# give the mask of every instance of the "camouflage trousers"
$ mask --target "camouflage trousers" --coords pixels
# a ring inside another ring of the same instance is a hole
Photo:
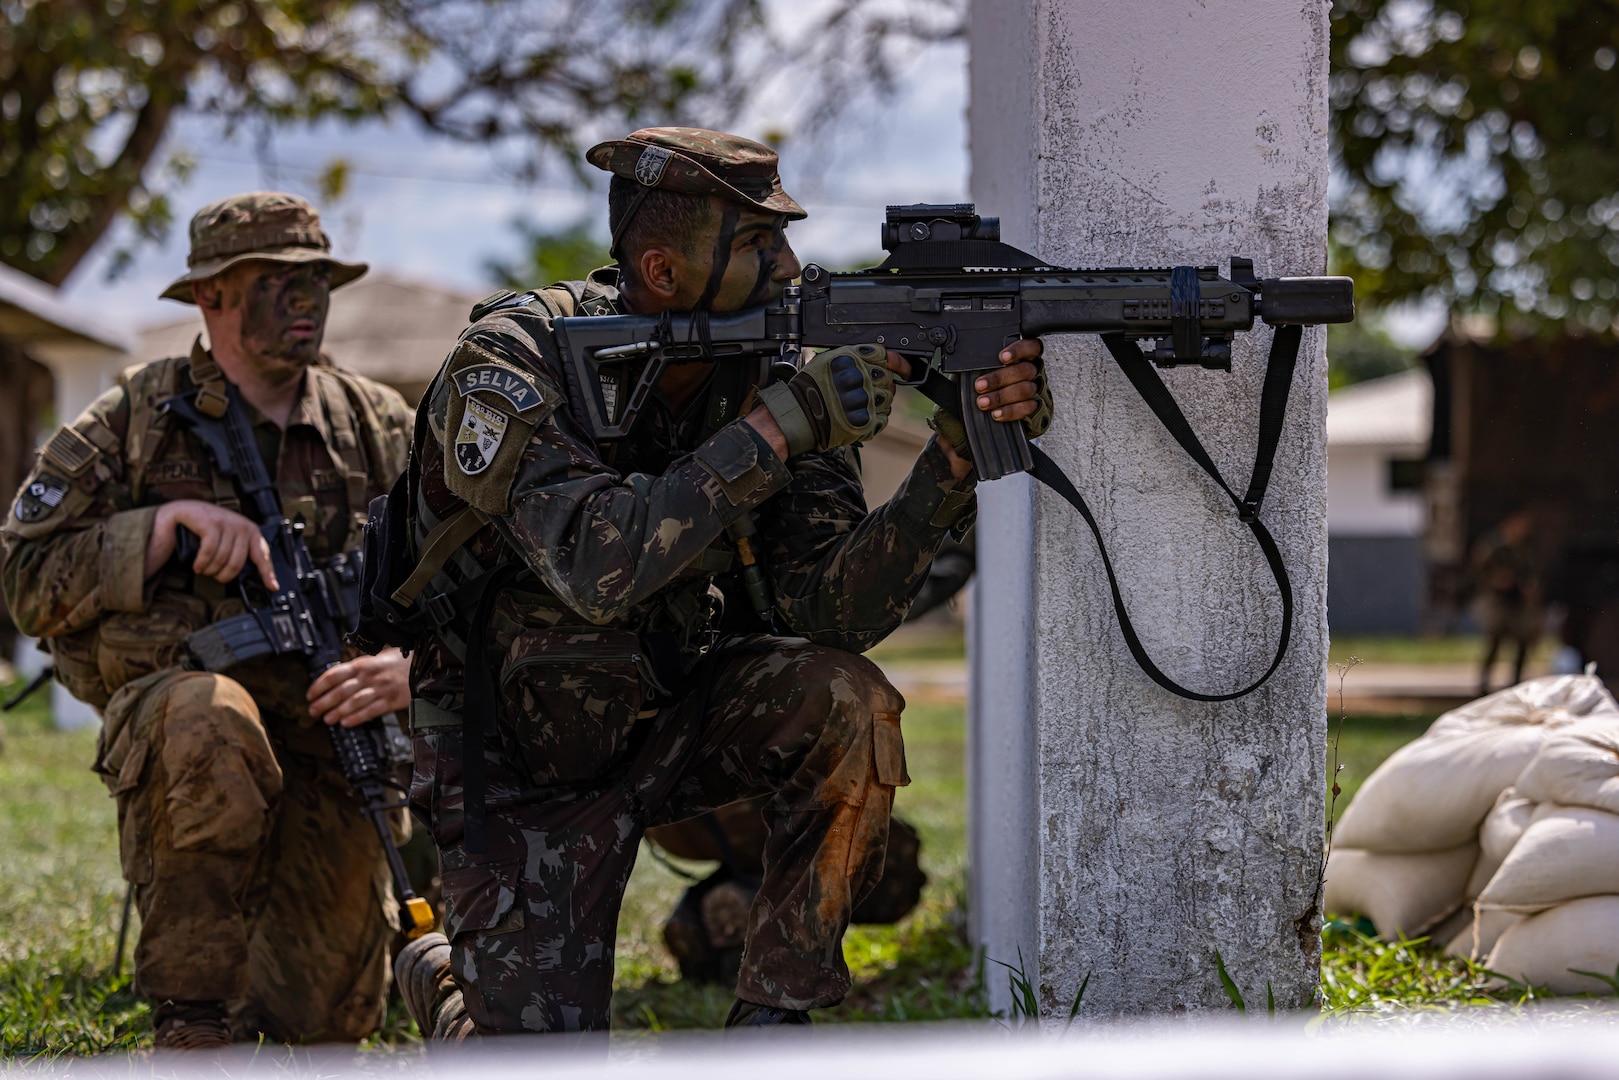
[[[171,669],[127,684],[109,702],[97,767],[117,800],[123,875],[134,884],[141,923],[135,954],[135,992],[153,1000],[226,1001],[237,1038],[263,1033],[281,1041],[359,1040],[380,1027],[389,979],[387,951],[396,923],[389,879],[374,828],[360,813],[333,759],[325,732],[279,716],[262,716],[254,698],[237,682],[224,676]]]
[[[524,788],[524,778],[499,748],[487,750],[488,851],[472,856],[461,845],[460,735],[446,731],[417,734],[417,803],[428,807],[443,854],[446,933],[451,939],[452,970],[469,1014],[480,1033],[588,1031],[608,1028],[616,928],[621,902],[645,829],[767,794],[763,883],[752,906],[736,995],[759,1004],[806,1010],[837,1003],[851,988],[841,944],[852,908],[881,877],[894,787],[908,783],[899,723],[904,701],[874,665],[860,656],[794,639],[757,638],[719,653],[707,682],[655,716],[607,780],[566,790]]]

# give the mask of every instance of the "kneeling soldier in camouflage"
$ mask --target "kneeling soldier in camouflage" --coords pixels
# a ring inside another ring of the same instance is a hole
[[[903,700],[862,653],[901,622],[943,538],[972,520],[973,465],[947,438],[932,440],[891,502],[868,513],[852,447],[883,428],[904,359],[875,345],[823,352],[792,377],[763,386],[757,364],[698,362],[668,367],[626,438],[598,441],[557,346],[555,316],[735,310],[776,299],[801,270],[782,230],[805,213],[782,189],[773,150],[744,138],[696,129],[647,129],[591,149],[589,162],[610,172],[614,267],[535,293],[483,303],[420,406],[409,495],[418,610],[430,593],[437,630],[422,632],[412,659],[416,807],[429,818],[442,852],[446,932],[413,942],[395,963],[399,984],[419,1024],[442,1035],[606,1029],[619,906],[644,830],[761,794],[769,833],[729,1025],[807,1024],[809,1010],[836,1004],[851,988],[840,945],[852,908],[881,874],[893,789],[908,782],[899,726]],[[1039,342],[1013,343],[983,387],[981,406],[1009,423],[1037,413]],[[739,590],[723,595],[749,521],[773,610],[756,615]]]
[[[387,950],[396,916],[377,834],[355,806],[320,721],[355,725],[408,703],[406,663],[396,650],[338,664],[313,685],[297,659],[251,660],[225,676],[181,668],[184,635],[244,609],[231,583],[249,562],[272,582],[269,550],[257,524],[238,512],[242,497],[198,437],[162,406],[193,390],[224,405],[227,379],[238,388],[288,519],[304,521],[306,542],[316,558],[356,549],[369,503],[405,466],[410,412],[395,392],[319,362],[329,290],[360,277],[366,266],[334,260],[314,210],[295,196],[257,192],[204,207],[191,224],[190,270],[162,295],[200,306],[212,347],[136,369],[48,442],[4,525],[4,588],[19,628],[49,641],[58,679],[105,714],[96,765],[117,801],[123,874],[135,887],[142,924],[136,951],[135,991],[153,1002],[158,1047],[212,1048],[261,1033],[284,1040],[359,1040],[380,1026],[388,980]],[[173,557],[180,525],[199,538],[189,567]]]

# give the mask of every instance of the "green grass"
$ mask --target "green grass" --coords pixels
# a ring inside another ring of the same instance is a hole
[[[1329,650],[1329,662],[1335,664],[1346,662],[1352,656],[1369,663],[1440,664],[1476,664],[1482,661],[1485,649],[1483,637],[1476,635],[1462,635],[1426,637],[1343,635],[1331,638]],[[1553,639],[1543,636],[1531,651],[1527,665],[1533,670],[1544,670],[1557,646]],[[1512,654],[1509,650],[1505,655],[1498,654],[1497,663],[1503,665]]]
[[[128,962],[122,977],[112,977],[112,960],[123,888],[119,877],[113,803],[87,765],[93,753],[94,734],[50,731],[42,697],[4,719],[9,728],[0,767],[0,911],[7,913],[0,943],[0,1056],[75,1054],[150,1045],[147,1005],[129,993]],[[919,908],[895,927],[853,927],[844,948],[856,984],[849,1000],[817,1017],[828,1022],[886,1022],[985,1016],[984,980],[1007,977],[999,967],[982,972],[965,937],[964,717],[960,705],[919,703],[906,710],[907,753],[914,783],[898,794],[897,810],[920,830],[929,882]],[[1510,1006],[1527,997],[1521,987],[1485,993],[1487,974],[1422,943],[1386,945],[1337,922],[1326,931],[1322,994],[1327,1017],[1417,1009]],[[641,858],[629,886],[618,935],[613,1022],[629,1038],[639,1031],[718,1026],[731,1003],[728,991],[684,985],[661,942],[661,925],[687,882],[651,858]],[[1342,724],[1340,813],[1378,761],[1426,728],[1432,717],[1350,717]],[[409,1051],[419,1037],[396,1005],[373,1047]],[[940,659],[950,649],[947,633],[895,644],[891,655],[920,660]],[[710,866],[692,863],[689,870],[705,874]]]
[[[111,971],[124,887],[119,873],[114,808],[103,784],[87,768],[95,748],[94,732],[59,733],[49,728],[48,694],[40,693],[3,718],[7,729],[0,765],[0,907],[6,932],[0,935],[0,1055],[82,1053],[133,1046],[150,1038],[146,1004],[129,992],[129,963],[118,978]],[[1,691],[8,697],[18,684]]]

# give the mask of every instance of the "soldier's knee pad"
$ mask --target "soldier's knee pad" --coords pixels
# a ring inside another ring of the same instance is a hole
[[[267,839],[271,811],[282,789],[282,775],[252,697],[234,680],[212,673],[184,672],[154,688],[146,704],[150,717],[149,735],[157,747],[163,775],[162,810],[167,820],[170,846],[177,850],[232,854],[246,853]]]

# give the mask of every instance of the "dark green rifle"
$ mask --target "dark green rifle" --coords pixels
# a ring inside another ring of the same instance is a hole
[[[357,558],[339,553],[316,565],[303,538],[304,524],[285,518],[236,386],[227,383],[225,413],[217,418],[200,408],[196,390],[172,398],[160,406],[183,422],[208,445],[220,472],[235,479],[246,513],[260,524],[279,589],[270,591],[250,563],[236,582],[248,611],[194,631],[184,639],[191,663],[203,670],[223,673],[242,661],[271,654],[301,657],[312,681],[343,659],[343,636],[353,627],[358,615],[359,568]],[[383,722],[377,719],[355,727],[327,725],[340,769],[359,799],[361,810],[374,824],[399,895],[400,912],[409,937],[419,936],[432,928],[434,919],[429,903],[414,893],[389,825],[388,814],[405,806],[405,795],[390,775],[391,758]],[[195,559],[197,538],[182,526],[178,557],[188,568]]]
[[[596,440],[610,440],[627,435],[653,388],[670,363],[798,361],[802,350],[876,342],[911,359],[915,376],[908,383],[963,419],[981,480],[1028,470],[1071,503],[1103,544],[1099,526],[1075,487],[1050,458],[1028,443],[1023,424],[996,422],[976,407],[976,377],[996,368],[999,350],[1019,338],[1061,333],[1098,333],[1121,369],[1182,447],[1225,491],[1261,546],[1282,594],[1283,616],[1280,642],[1269,669],[1245,689],[1211,695],[1188,690],[1160,671],[1146,654],[1129,620],[1105,546],[1101,551],[1126,644],[1145,672],[1162,686],[1183,697],[1205,701],[1229,700],[1256,690],[1280,665],[1291,633],[1292,590],[1274,540],[1258,517],[1271,472],[1303,326],[1353,320],[1353,282],[1346,277],[1255,278],[1252,261],[1233,256],[1228,278],[1212,267],[1074,269],[1058,267],[999,241],[999,219],[977,215],[972,204],[889,206],[882,237],[888,259],[873,269],[838,274],[811,263],[773,304],[727,314],[693,313],[559,318],[553,323],[573,401],[581,402]],[[1253,328],[1256,317],[1275,328],[1262,398],[1258,450],[1250,484],[1241,495],[1225,482],[1154,369],[1181,365],[1230,370],[1232,338]],[[511,297],[496,306],[527,302],[529,297]]]

